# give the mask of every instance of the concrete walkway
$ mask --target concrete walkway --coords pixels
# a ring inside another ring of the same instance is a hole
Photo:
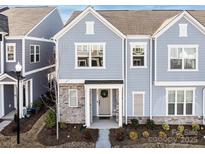
[[[0,125],[0,133],[10,122],[11,124],[11,120],[5,120],[1,122]]]
[[[109,139],[109,130],[107,129],[100,129],[99,132],[99,137],[97,142],[96,143],[96,148],[111,148],[111,145]]]

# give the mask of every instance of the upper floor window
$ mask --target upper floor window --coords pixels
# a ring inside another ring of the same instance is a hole
[[[185,71],[194,70],[198,70],[198,45],[170,45],[168,46],[169,54],[169,70],[176,70]]]
[[[131,68],[142,68],[146,67],[146,57],[147,43],[145,42],[132,42],[130,43],[131,53]]]
[[[76,56],[76,68],[101,68],[105,67],[105,43],[77,43],[75,44]]]
[[[168,107],[167,111],[167,115],[193,115],[195,93],[194,88],[168,88],[167,91],[167,107]]]
[[[6,46],[6,62],[16,62],[16,44],[14,43],[7,43]]]
[[[31,63],[35,63],[40,62],[40,46],[38,45],[30,45],[30,61]]]
[[[182,37],[187,37],[187,24],[179,24],[179,36]]]
[[[86,24],[86,34],[94,34],[94,21],[87,21],[85,22]]]

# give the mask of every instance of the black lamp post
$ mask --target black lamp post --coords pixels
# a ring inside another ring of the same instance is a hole
[[[19,107],[20,109],[19,104],[19,81],[21,77],[21,73],[22,67],[19,62],[18,62],[15,67],[17,78],[17,144],[21,143],[20,142],[20,118],[19,114],[20,116],[19,111]]]

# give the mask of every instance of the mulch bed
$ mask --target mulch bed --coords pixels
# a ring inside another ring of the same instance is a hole
[[[24,133],[30,130],[36,122],[47,110],[46,106],[45,108],[44,106],[43,109],[41,109],[38,113],[34,114],[33,114],[28,118],[20,119],[20,133]],[[12,121],[11,123],[4,128],[1,132],[1,134],[5,135],[6,136],[12,136],[16,135],[16,125],[15,121]]]
[[[85,129],[82,130],[82,124],[63,124],[66,126],[63,128],[59,128],[59,140],[56,139],[56,128],[49,128],[45,126],[38,135],[38,141],[42,144],[48,146],[60,145],[69,142],[89,142],[96,143],[96,142],[98,138],[98,129],[86,129],[90,132],[89,134],[90,136],[86,139],[84,135]]]
[[[147,126],[148,125],[141,125],[135,130],[129,123],[129,125],[123,127],[125,131],[124,132],[124,140],[120,141],[119,142],[116,138],[118,130],[119,129],[110,129],[110,136],[109,134],[110,141],[112,146],[118,146],[123,147],[123,145],[130,145],[148,143],[169,143],[167,144],[176,143],[184,144],[201,145],[205,145],[205,137],[204,139],[205,133],[205,127],[203,126],[200,127],[204,129],[199,130],[197,135],[188,135],[184,134],[184,139],[178,140],[173,140],[175,139],[175,135],[173,135],[173,131],[176,130],[178,125],[168,125],[170,126],[170,130],[169,131],[165,131],[163,130],[161,125],[156,125],[154,129],[152,130],[148,129]],[[129,132],[131,131],[134,130],[138,133],[138,139],[135,141],[130,140],[129,136]],[[163,140],[162,140],[158,137],[160,131],[164,131],[167,135],[167,137]],[[150,135],[149,138],[144,138],[142,134],[144,131],[148,131]],[[184,125],[186,131],[187,130],[192,130],[192,126],[190,125]]]

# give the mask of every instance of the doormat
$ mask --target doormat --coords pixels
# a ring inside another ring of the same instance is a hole
[[[110,117],[99,117],[100,120],[110,120]]]

